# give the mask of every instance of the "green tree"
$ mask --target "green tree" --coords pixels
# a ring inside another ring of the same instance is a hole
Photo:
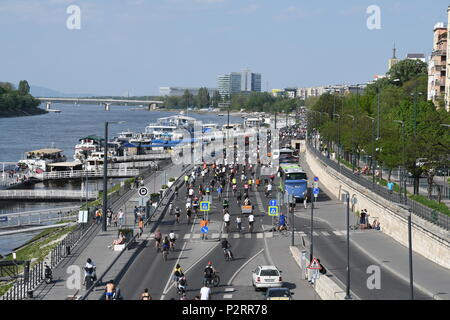
[[[190,91],[186,89],[183,94],[183,95],[180,100],[180,106],[186,108],[188,108],[194,105],[195,103],[194,97]]]
[[[18,88],[19,94],[24,95],[25,95],[29,94],[30,90],[30,87],[27,81],[25,80],[23,80],[19,82],[19,86]]]
[[[399,85],[403,85],[407,81],[417,78],[418,76],[427,75],[427,64],[421,61],[422,60],[417,60],[405,59],[392,66],[388,73],[391,80],[399,79]]]
[[[197,101],[197,106],[200,108],[208,108],[210,104],[210,98],[209,93],[206,87],[202,88],[199,89],[196,99]]]

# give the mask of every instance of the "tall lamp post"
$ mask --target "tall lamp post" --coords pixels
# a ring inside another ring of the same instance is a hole
[[[333,116],[338,117],[338,163],[340,172],[341,172],[340,155],[340,148],[341,150],[340,141],[340,122],[341,118],[340,114],[334,113]]]
[[[403,156],[402,154],[403,162],[402,179],[401,183],[403,183],[404,197],[404,203],[407,204],[406,185],[406,159],[405,140],[405,122],[401,120],[394,120],[394,122],[399,123],[402,125],[402,132]],[[400,185],[401,189],[402,189],[402,184]]]
[[[352,146],[352,172],[356,171],[355,170],[354,155],[354,133],[355,121],[355,117],[351,115],[346,115],[349,116],[352,120],[352,140],[351,138]]]
[[[372,173],[373,179],[372,178],[373,185],[373,189],[375,185],[375,167],[376,169],[375,160],[375,138],[374,123],[375,119],[374,118],[367,115],[365,117],[369,118],[372,122]]]
[[[105,129],[104,144],[104,151],[103,172],[103,200],[102,211],[103,209],[102,216],[103,220],[102,229],[103,231],[107,231],[107,221],[106,216],[108,202],[107,204],[107,196],[108,192],[107,187],[108,174],[107,170],[108,164],[107,160],[108,150],[108,130],[109,124],[121,124],[126,122],[124,121],[114,122],[110,122],[106,121],[104,129]]]
[[[347,235],[346,233],[347,239],[347,273],[346,294],[345,299],[347,300],[352,299],[350,291],[350,224],[349,220],[350,218],[349,212],[350,204],[349,206],[350,200],[350,195],[347,191],[346,196],[346,215]]]

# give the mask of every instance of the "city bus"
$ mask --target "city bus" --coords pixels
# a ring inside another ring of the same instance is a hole
[[[304,197],[308,190],[307,175],[299,165],[295,164],[280,164],[280,174],[281,180],[285,190],[289,195],[293,195],[296,200],[303,201]]]

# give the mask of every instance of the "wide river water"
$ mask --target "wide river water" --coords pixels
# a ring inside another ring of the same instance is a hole
[[[155,122],[159,118],[177,114],[177,112],[155,111],[147,111],[135,106],[125,106],[111,105],[109,111],[105,111],[103,106],[97,105],[52,104],[52,108],[61,110],[61,113],[50,113],[36,116],[9,118],[0,118],[0,162],[16,162],[23,158],[25,152],[43,148],[52,147],[62,149],[69,162],[73,158],[75,146],[80,138],[90,135],[104,136],[104,121],[126,121],[121,124],[110,124],[109,129],[109,138],[116,136],[123,131],[143,132],[148,124]],[[63,203],[4,201],[0,201],[0,214],[49,208],[50,207],[75,205],[80,202],[71,203],[67,202]],[[26,233],[11,237],[0,237],[0,254],[5,254],[32,238],[37,233]],[[188,115],[206,123],[216,123],[221,125],[227,123],[227,116],[220,116],[210,113],[189,113]],[[32,188],[69,189],[80,189],[80,183],[69,184],[52,182],[51,184],[37,184]],[[230,123],[242,123],[243,120],[239,117],[230,116]],[[94,183],[94,188],[98,188],[99,180]]]

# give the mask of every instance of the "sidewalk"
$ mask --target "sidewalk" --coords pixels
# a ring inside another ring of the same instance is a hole
[[[71,275],[67,273],[68,266],[78,266],[81,270],[81,278],[85,277],[82,267],[85,265],[87,258],[91,258],[97,267],[97,277],[101,276],[107,268],[120,253],[107,248],[118,237],[117,233],[118,227],[108,227],[108,231],[94,231],[96,233],[85,247],[76,248],[69,259],[65,259],[53,272],[55,283],[50,285],[42,284],[35,290],[35,295],[36,299],[47,300],[63,300],[76,295],[78,297],[83,295],[86,291],[83,286],[79,289],[73,289],[66,287],[70,284],[76,288],[72,280],[67,281]],[[134,202],[138,201],[137,189],[133,189],[133,195],[125,202],[116,203],[112,208],[114,213],[121,209],[125,209],[124,225],[121,227],[129,227],[134,228],[134,235],[138,231],[138,227],[134,225]],[[153,174],[143,182],[149,188],[149,193],[158,192],[160,188],[165,182],[165,178],[164,171],[157,173],[156,178]],[[108,273],[108,275],[120,270],[133,254],[137,250],[127,250]],[[171,177],[177,177],[181,174],[182,170],[181,166],[168,166],[165,171],[167,175],[167,180]],[[92,291],[93,297],[99,297],[103,291],[103,288]],[[111,277],[103,279],[104,281],[109,280]],[[143,238],[138,241],[143,241]]]
[[[353,245],[365,252],[369,257],[394,274],[406,281],[409,282],[409,255],[408,248],[402,245],[380,231],[372,230],[357,230],[350,232],[350,239]],[[436,299],[441,299],[450,300],[450,270],[444,268],[428,260],[422,256],[413,252],[413,269],[414,285],[419,289]],[[344,203],[340,202],[333,195],[331,200],[317,202],[314,213],[315,219],[326,221],[334,230],[342,230],[346,229],[346,212]],[[302,165],[309,176],[314,176],[310,170],[308,165],[303,160]],[[295,215],[309,217],[309,213],[302,209]],[[350,224],[355,224],[357,217],[352,213],[350,213]],[[322,185],[319,187],[329,196],[332,194]],[[376,217],[376,213],[369,212],[371,221]]]

